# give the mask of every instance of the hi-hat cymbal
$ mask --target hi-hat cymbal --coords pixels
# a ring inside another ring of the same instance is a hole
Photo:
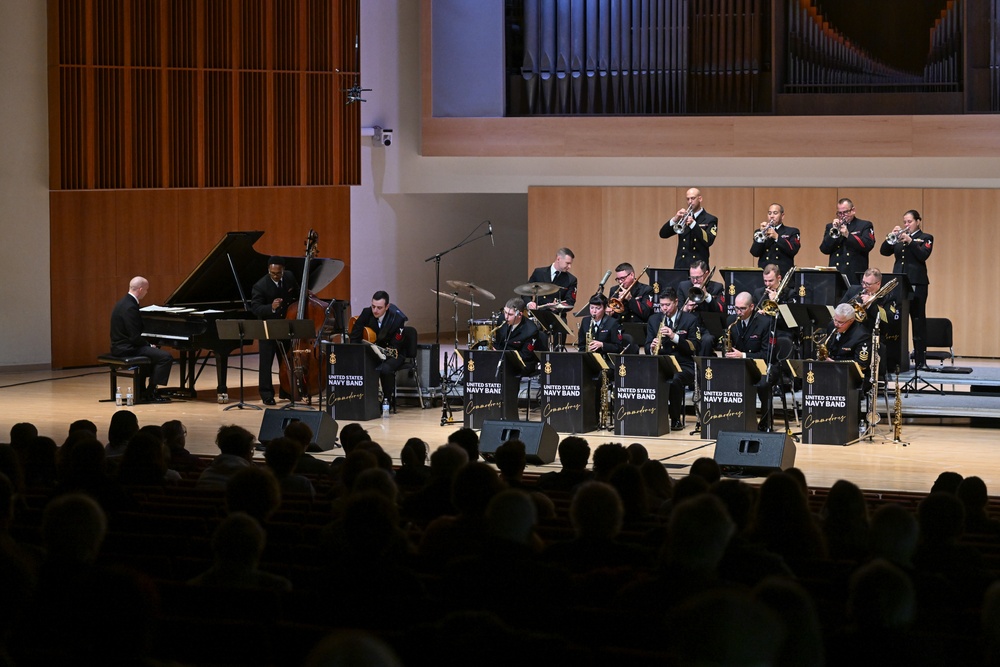
[[[447,280],[447,284],[455,289],[480,295],[491,300],[495,299],[494,294],[476,285],[469,282],[456,280]]]
[[[518,294],[524,296],[542,296],[552,294],[560,290],[559,286],[551,283],[538,282],[528,283],[515,287],[513,291]]]
[[[465,305],[476,307],[480,306],[480,304],[474,302],[460,297],[455,293],[446,293],[431,289],[432,292],[436,294],[441,298]]]

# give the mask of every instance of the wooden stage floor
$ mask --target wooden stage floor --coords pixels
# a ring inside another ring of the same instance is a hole
[[[926,492],[941,471],[950,470],[982,477],[993,495],[1000,493],[1000,435],[994,428],[971,428],[965,419],[942,425],[935,419],[932,423],[904,424],[902,438],[908,445],[891,443],[891,427],[882,423],[877,439],[848,446],[809,445],[797,444],[795,465],[804,471],[811,486],[829,486],[839,479],[849,479],[863,488]],[[108,422],[117,407],[111,402],[100,402],[108,393],[108,374],[102,367],[54,371],[0,372],[0,441],[7,441],[10,427],[16,422],[31,421],[41,432],[61,444],[72,421],[85,418],[97,423],[101,440],[106,440]],[[214,455],[214,434],[220,425],[236,423],[258,434],[264,411],[245,409],[224,410],[215,400],[213,371],[207,368],[198,385],[204,397],[197,400],[176,400],[169,404],[139,405],[132,407],[141,424],[159,424],[171,419],[182,419],[188,430],[188,448],[196,454]],[[441,408],[409,407],[410,401],[394,416],[364,423],[372,436],[397,460],[403,444],[410,437],[420,437],[435,449],[457,425],[441,426]],[[697,457],[713,455],[714,443],[689,436],[687,430],[656,438],[630,438],[625,442],[642,442],[654,458],[664,461],[674,477],[687,474],[688,467]],[[256,391],[256,355],[246,356],[247,379],[255,385],[247,391],[247,401],[260,406]],[[607,431],[584,434],[593,449],[605,442],[622,441]],[[230,371],[232,404],[238,400],[238,370]],[[338,455],[339,448],[319,456],[326,459]],[[177,381],[176,367],[171,378]],[[538,419],[537,409],[531,418]]]

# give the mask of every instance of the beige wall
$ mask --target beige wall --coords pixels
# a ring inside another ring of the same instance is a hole
[[[702,188],[705,209],[719,217],[719,234],[711,252],[713,267],[756,266],[756,259],[749,254],[753,231],[764,218],[769,203],[778,202],[785,207],[787,224],[800,228],[803,246],[796,258],[798,266],[826,266],[829,258],[818,251],[824,224],[833,219],[838,198],[849,197],[855,204],[858,216],[874,222],[878,246],[909,208],[922,212],[925,230],[934,235],[934,248],[928,267],[931,282],[927,316],[951,318],[955,326],[955,353],[967,356],[995,357],[998,353],[996,331],[1000,330],[1000,310],[982,307],[979,286],[1000,284],[1000,265],[990,244],[981,234],[1000,210],[1000,191],[903,188]],[[573,271],[580,283],[580,301],[593,292],[604,272],[622,262],[630,262],[638,271],[647,264],[653,268],[672,268],[676,245],[675,239],[660,240],[657,232],[664,221],[685,205],[683,187],[534,187],[529,189],[528,250],[529,267],[550,263],[556,247],[566,245],[576,253]],[[876,246],[869,263],[885,272],[892,270],[893,258],[880,256]]]

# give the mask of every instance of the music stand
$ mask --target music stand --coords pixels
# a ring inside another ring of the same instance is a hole
[[[565,351],[565,344],[566,336],[572,333],[565,320],[550,309],[537,309],[533,311],[529,311],[543,326],[544,330],[550,335],[551,339],[555,344],[550,347],[554,351],[561,352]]]
[[[237,404],[225,407],[223,411],[227,411],[231,409],[249,409],[263,410],[260,406],[244,403],[244,357],[243,350],[246,340],[256,340],[264,336],[264,330],[263,321],[254,319],[250,320],[222,319],[216,321],[217,332],[221,340],[240,340],[240,389],[239,400]]]
[[[309,319],[270,319],[263,320],[264,330],[264,335],[262,339],[278,341],[286,341],[293,343],[298,340],[314,338],[316,336],[315,323]],[[291,387],[291,399],[288,405],[282,406],[281,410],[305,407],[310,410],[317,409],[310,406],[298,406],[297,401],[297,384],[294,375],[294,367],[290,364],[286,347],[279,345],[283,359],[287,369]]]

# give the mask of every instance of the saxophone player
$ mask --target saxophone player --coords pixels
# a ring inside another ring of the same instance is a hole
[[[671,379],[669,389],[669,411],[672,431],[683,429],[682,414],[685,387],[694,380],[695,372],[694,356],[697,352],[697,342],[696,334],[699,324],[697,317],[692,314],[679,310],[678,297],[676,290],[668,285],[658,295],[659,312],[653,315],[647,324],[646,351],[650,354],[674,355],[681,369],[681,373],[675,373]]]
[[[747,292],[742,292],[735,297],[735,314],[730,317],[727,329],[729,340],[724,356],[728,358],[739,358],[762,359],[768,364],[768,372],[762,375],[756,386],[758,396],[761,406],[761,416],[758,423],[758,431],[770,431],[772,424],[772,389],[780,376],[779,368],[772,357],[775,348],[771,336],[773,318],[758,311],[752,296]]]
[[[867,393],[870,383],[867,375],[871,358],[871,337],[869,331],[857,321],[855,308],[851,304],[841,303],[835,309],[833,318],[827,326],[826,346],[828,351],[828,359],[832,361],[854,361],[862,368],[866,375],[866,380],[857,398],[858,404],[858,414],[864,414],[861,405],[863,396]],[[862,424],[866,429],[868,424]]]
[[[584,318],[581,324],[578,336],[578,351],[583,352],[617,353],[621,351],[623,343],[618,321],[607,313],[608,298],[598,293],[591,297],[589,303],[589,309],[590,315]]]

